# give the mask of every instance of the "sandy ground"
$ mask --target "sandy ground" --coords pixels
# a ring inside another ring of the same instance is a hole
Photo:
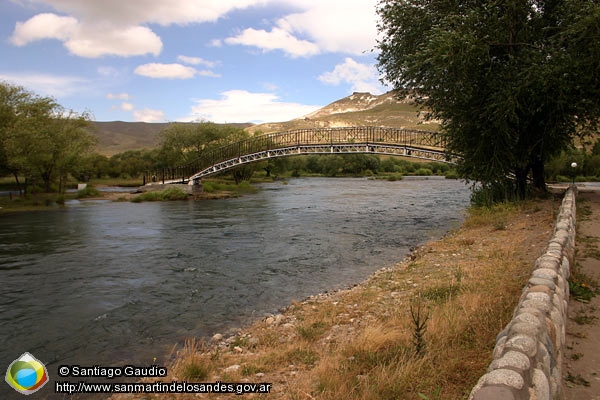
[[[567,324],[567,334],[563,373],[564,378],[563,385],[566,400],[600,400],[600,295],[596,295],[589,303],[582,303],[571,297],[568,310],[569,320]],[[581,188],[577,199],[578,205],[578,226],[576,252],[576,268],[590,278],[588,281],[593,283],[597,293],[599,289],[598,284],[600,280],[600,191],[594,191]]]

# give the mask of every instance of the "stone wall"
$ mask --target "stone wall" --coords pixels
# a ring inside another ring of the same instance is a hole
[[[482,376],[470,395],[469,400],[553,400],[562,398],[561,381],[569,289],[568,279],[574,254],[576,219],[576,188],[572,187],[567,190],[563,199],[552,237],[544,254],[537,259],[531,276],[524,289],[512,319],[503,331],[498,335],[493,353],[493,359],[486,374]]]

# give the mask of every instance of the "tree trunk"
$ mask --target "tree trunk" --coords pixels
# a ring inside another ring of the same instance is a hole
[[[24,195],[22,190],[21,185],[19,180],[17,171],[14,171],[13,173],[15,178],[16,184],[19,191],[19,196],[20,196]]]
[[[523,200],[526,198],[527,190],[527,180],[528,168],[518,168],[515,170],[516,182],[516,192],[518,200]]]
[[[535,189],[541,192],[545,192],[546,191],[544,163],[542,159],[537,159],[533,161],[532,165],[533,185]]]

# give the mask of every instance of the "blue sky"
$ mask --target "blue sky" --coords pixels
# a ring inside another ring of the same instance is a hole
[[[206,120],[216,122],[278,122],[300,117],[356,91],[380,94],[390,89],[380,85],[374,50],[376,44],[377,28],[376,0],[13,0],[2,0],[0,6],[0,80],[22,86],[39,95],[54,97],[62,106],[77,112],[89,111],[97,122],[116,120],[154,122]]]

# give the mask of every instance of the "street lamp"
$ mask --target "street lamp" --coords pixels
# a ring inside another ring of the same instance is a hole
[[[575,183],[576,169],[578,165],[576,162],[572,162],[571,164],[572,170],[573,168],[572,181],[573,186]]]

